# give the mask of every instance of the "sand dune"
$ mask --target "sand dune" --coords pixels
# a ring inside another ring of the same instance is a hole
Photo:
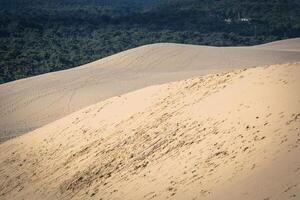
[[[256,46],[256,47],[261,48],[280,49],[295,51],[299,51],[300,49],[300,44],[298,40],[300,39],[296,38],[294,39],[290,39],[277,41],[269,43]]]
[[[274,65],[205,76],[167,84],[153,86],[106,100],[86,108],[29,133],[0,144],[0,159],[0,199],[183,199],[213,199],[217,200],[294,199],[300,199],[300,92],[300,63]]]
[[[190,45],[168,44],[157,44],[144,46],[117,54],[86,65],[68,70],[43,75],[16,81],[9,83],[0,85],[0,142],[21,134],[30,131],[68,115],[85,107],[114,96],[122,94],[155,84],[165,83],[171,81],[175,81],[215,72],[226,71],[237,68],[250,67],[260,65],[300,61],[300,39],[293,39],[260,46],[248,47],[222,48]]]

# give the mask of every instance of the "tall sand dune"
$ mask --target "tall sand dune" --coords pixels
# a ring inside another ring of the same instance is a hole
[[[299,51],[300,49],[300,45],[299,38],[294,38],[296,39],[291,39],[283,40],[272,42],[269,43],[256,46],[256,47],[261,48],[266,48],[282,50],[285,49],[283,50]]]
[[[111,98],[86,108],[29,133],[0,144],[0,199],[164,199],[182,199],[247,200],[260,199],[277,200],[300,199],[300,193],[300,63],[294,63],[261,67],[203,76],[187,80],[149,87],[117,97]],[[24,81],[43,79],[45,76]],[[65,73],[76,73],[75,69]],[[53,73],[46,76],[56,77]]]
[[[100,60],[86,65],[68,70],[52,73],[16,81],[9,83],[0,85],[0,142],[35,129],[88,106],[111,97],[119,95],[151,85],[175,81],[215,72],[227,71],[232,69],[250,67],[259,65],[272,64],[300,61],[300,39],[285,40],[267,45],[249,47],[238,47],[232,48],[228,47],[222,48],[190,45],[168,44],[160,44],[148,45],[126,51]]]

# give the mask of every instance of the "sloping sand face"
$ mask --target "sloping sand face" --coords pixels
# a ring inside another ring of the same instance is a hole
[[[88,106],[111,97],[119,95],[151,85],[181,80],[205,74],[216,72],[226,71],[237,68],[253,67],[258,65],[273,64],[298,61],[300,60],[300,39],[291,39],[266,45],[250,47],[222,48],[190,45],[168,44],[159,44],[149,45],[126,51],[86,65],[68,70],[38,76],[0,85],[0,142],[35,129]]]
[[[218,199],[222,200],[259,199],[298,199],[300,195],[300,105],[300,63],[261,67],[205,76],[183,81],[154,86],[109,99],[84,109],[32,132],[6,142],[0,145],[0,199]]]
[[[261,48],[277,49],[281,49],[293,51],[299,51],[300,47],[299,38],[294,38],[296,39],[290,39],[277,41],[269,43],[256,46],[256,47]]]

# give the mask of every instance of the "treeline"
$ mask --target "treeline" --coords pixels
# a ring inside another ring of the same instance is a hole
[[[73,67],[102,58],[127,49],[146,44],[160,42],[168,42],[198,44],[221,46],[252,45],[287,38],[300,36],[300,6],[298,0],[247,0],[243,1],[233,0],[166,0],[161,4],[156,0],[141,1],[137,0],[126,0],[132,3],[127,3],[123,0],[86,0],[82,1],[76,0],[53,1],[37,0],[1,0],[0,5],[0,82],[2,83],[26,77]]]

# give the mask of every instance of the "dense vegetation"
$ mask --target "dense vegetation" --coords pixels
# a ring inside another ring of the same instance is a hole
[[[131,48],[145,44],[159,42],[168,42],[202,44],[219,46],[240,45],[252,45],[280,39],[300,36],[300,0],[294,0],[168,0],[162,1],[154,0],[28,0],[0,0],[0,83],[6,82],[29,76],[70,68]]]

